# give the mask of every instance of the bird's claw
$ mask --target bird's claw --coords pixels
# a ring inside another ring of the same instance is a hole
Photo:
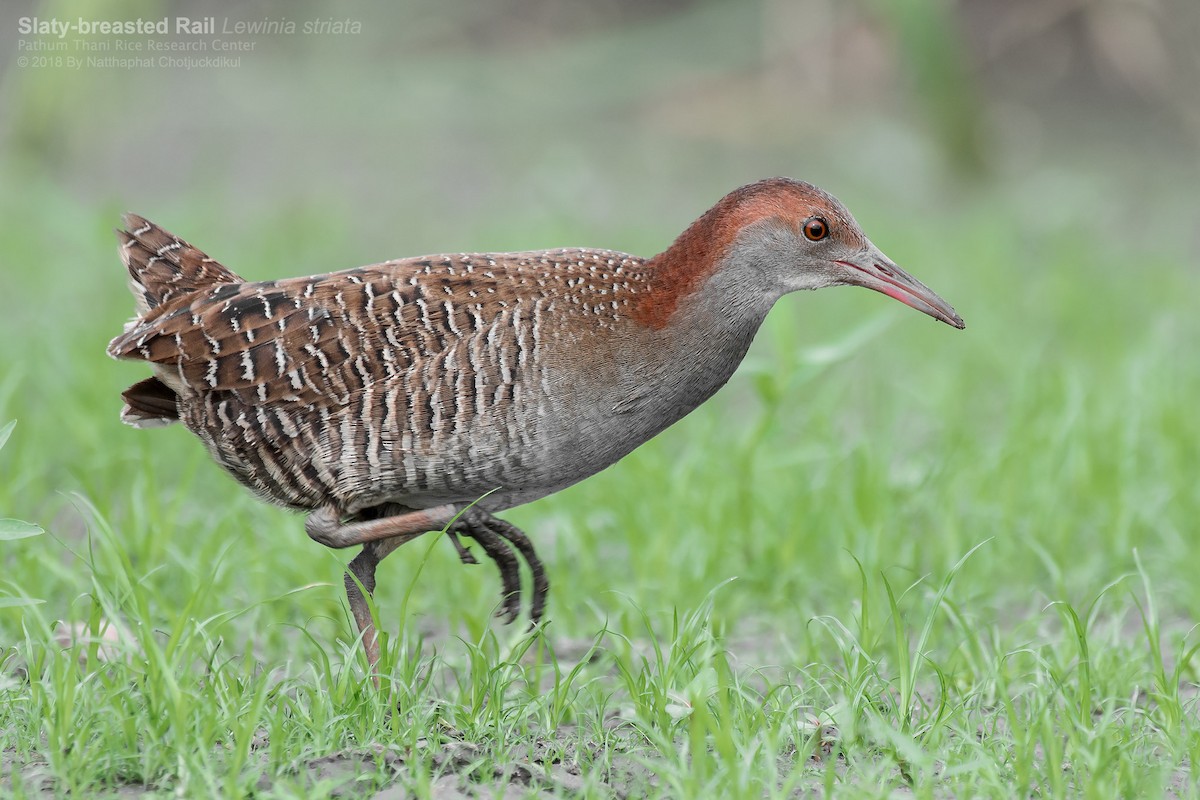
[[[536,626],[543,616],[548,590],[548,582],[543,565],[528,537],[516,527],[485,512],[474,512],[470,510],[460,517],[459,527],[449,533],[464,563],[479,563],[458,539],[456,533],[471,537],[497,565],[501,579],[501,602],[495,615],[509,625],[519,617],[521,605],[521,588],[520,563],[514,550],[523,557],[531,570],[533,582],[533,595],[530,612],[531,628]],[[465,551],[470,561],[462,557]]]
[[[461,562],[470,565],[479,563],[471,551],[464,545],[459,537],[458,531],[453,530],[446,532],[449,538],[456,550]]]

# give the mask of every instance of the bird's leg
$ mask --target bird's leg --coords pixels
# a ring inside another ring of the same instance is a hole
[[[350,562],[345,579],[345,588],[350,609],[359,629],[361,641],[368,661],[368,672],[377,690],[381,686],[377,670],[380,654],[374,622],[371,615],[367,597],[373,594],[376,585],[375,572],[380,559],[376,552],[376,542],[365,544],[363,550]]]
[[[534,594],[530,608],[531,624],[536,625],[543,617],[549,585],[543,565],[527,535],[518,528],[477,507],[460,512],[456,505],[446,505],[372,519],[343,523],[340,510],[330,504],[313,511],[306,520],[305,529],[311,538],[329,547],[340,548],[361,544],[364,550],[350,562],[345,582],[348,602],[360,632],[373,683],[379,687],[378,664],[381,656],[367,598],[375,589],[375,571],[380,561],[401,545],[429,531],[445,529],[463,563],[479,563],[460,540],[459,535],[471,536],[497,565],[501,575],[503,601],[498,613],[508,624],[516,619],[520,609],[520,563],[512,548],[523,556],[531,571]]]
[[[458,509],[448,505],[425,510],[343,524],[340,513],[334,506],[325,506],[311,513],[306,521],[305,530],[311,538],[329,547],[340,548],[363,544],[363,551],[350,562],[345,580],[347,599],[358,628],[367,660],[369,673],[376,688],[380,685],[378,670],[380,654],[375,627],[366,596],[372,595],[376,585],[375,572],[380,561],[402,544],[426,532],[443,528],[453,519]]]
[[[362,551],[350,563],[344,581],[349,605],[357,625],[368,664],[368,672],[376,689],[381,688],[378,666],[380,659],[380,651],[374,622],[367,598],[372,595],[376,586],[376,569],[380,562],[407,540],[401,536],[365,544]]]
[[[376,519],[342,523],[341,512],[332,505],[323,506],[310,513],[305,524],[306,533],[314,540],[330,548],[343,548],[386,539],[401,538],[396,546],[430,531],[436,531],[444,528],[459,514],[456,506],[448,504],[427,509],[412,511]]]

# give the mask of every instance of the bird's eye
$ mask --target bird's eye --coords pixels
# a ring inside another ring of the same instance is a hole
[[[827,223],[822,218],[816,217],[812,217],[805,221],[803,227],[803,231],[806,238],[811,241],[818,241],[827,237],[829,232]]]

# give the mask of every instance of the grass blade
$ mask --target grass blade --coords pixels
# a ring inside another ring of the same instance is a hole
[[[44,529],[37,525],[13,518],[0,518],[0,541],[12,541],[37,536],[44,533]]]

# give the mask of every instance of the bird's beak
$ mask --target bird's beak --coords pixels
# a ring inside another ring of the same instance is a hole
[[[839,260],[834,262],[847,269],[846,282],[883,293],[958,329],[965,329],[965,323],[949,304],[929,288],[894,264],[873,245],[861,251],[853,260]]]

